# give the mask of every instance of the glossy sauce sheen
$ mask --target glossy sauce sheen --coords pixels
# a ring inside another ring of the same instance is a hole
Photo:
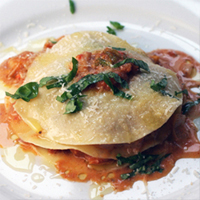
[[[200,106],[198,105],[193,107],[187,115],[183,115],[180,107],[169,120],[169,127],[170,133],[167,139],[159,145],[145,151],[146,154],[166,154],[170,153],[170,155],[162,161],[161,165],[164,170],[162,173],[156,172],[150,175],[143,174],[139,174],[127,180],[122,180],[120,176],[125,173],[130,173],[131,171],[127,166],[117,166],[116,161],[109,159],[100,159],[89,156],[77,151],[69,150],[62,151],[56,150],[49,150],[49,154],[53,155],[58,154],[60,159],[55,163],[55,167],[62,177],[72,181],[76,181],[85,182],[90,180],[99,183],[110,182],[116,191],[122,191],[131,187],[135,181],[140,180],[146,181],[155,180],[168,174],[173,167],[176,161],[181,158],[200,158],[200,143],[197,137],[197,129],[191,120],[199,116],[196,110],[200,111]],[[182,89],[186,89],[190,92],[188,96],[184,95],[184,102],[198,100],[198,95],[191,91],[191,88],[200,85],[200,83],[191,79],[196,73],[200,71],[200,64],[191,57],[181,52],[172,50],[156,50],[148,54],[152,61],[162,66],[170,69],[176,72]],[[9,111],[9,109],[5,109],[5,105],[1,104],[0,107],[0,130],[2,130],[3,126],[7,126],[6,129],[9,136],[13,134],[14,130],[9,129],[9,120],[14,120],[18,121],[22,120],[15,114],[10,116],[8,113],[13,113],[13,111]],[[21,143],[24,150],[34,151],[32,147],[27,144]],[[76,57],[80,61],[86,56],[83,54]],[[96,87],[102,89],[106,89],[102,83]],[[91,54],[89,59],[83,61],[92,62],[95,60],[91,58]],[[123,70],[118,74],[121,75],[126,79],[126,72],[123,76]],[[79,73],[80,78],[84,73],[84,68]],[[52,44],[46,44],[46,48],[52,47]],[[125,70],[129,70],[130,66],[128,66]],[[123,149],[123,144],[119,147]],[[102,58],[105,59],[105,53]],[[5,146],[2,142],[1,146]],[[122,53],[118,58],[121,56],[123,57]],[[90,69],[94,71],[96,69]],[[128,144],[124,144],[125,147]]]

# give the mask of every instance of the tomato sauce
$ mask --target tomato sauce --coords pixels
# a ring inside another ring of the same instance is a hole
[[[19,138],[15,129],[15,127],[20,126],[26,125],[27,126],[22,120],[20,116],[16,113],[14,109],[13,104],[8,101],[6,101],[5,104],[0,104],[0,138],[0,146],[1,148],[5,148],[13,146],[16,144],[20,144],[20,146],[23,150],[25,152],[31,152],[36,155],[37,155],[37,151],[35,146],[29,143],[27,143],[23,141]],[[11,123],[14,122],[14,126],[11,126]],[[19,123],[22,122],[24,123]],[[13,137],[14,135],[14,139]]]
[[[127,63],[116,68],[111,68],[111,66],[127,58],[128,58],[128,56],[125,52],[116,50],[111,48],[105,48],[105,49],[101,51],[89,52],[85,52],[81,54],[76,56],[76,58],[78,61],[78,70],[76,75],[75,80],[76,81],[80,80],[83,77],[89,74],[96,74],[104,72],[113,72],[117,74],[122,78],[128,82],[130,77],[139,72],[139,68],[133,64],[131,63]],[[111,90],[109,86],[103,81],[101,81],[97,83],[92,85],[92,87],[96,87],[96,89],[101,91],[106,90]],[[113,80],[115,79],[111,79],[111,80],[114,85],[118,84]]]
[[[4,148],[12,146],[16,145],[15,144],[11,138],[12,132],[9,128],[8,123],[8,116],[6,111],[5,106],[4,104],[0,104],[0,131],[1,129],[0,134],[0,146],[1,148],[5,147]]]
[[[16,56],[10,58],[4,61],[0,66],[0,80],[3,81],[4,84],[9,87],[13,86],[18,87],[23,83],[26,76],[27,71],[31,64],[38,54],[39,53],[29,52],[31,51],[26,51]]]
[[[188,95],[184,95],[184,103],[191,101],[194,101],[200,98],[200,94],[196,93],[192,91],[192,88],[198,88],[200,85],[200,80],[198,81],[193,80],[192,78],[194,78],[197,73],[200,73],[200,63],[195,60],[194,58],[187,54],[183,52],[174,50],[164,49],[158,49],[160,50],[155,50],[147,54],[154,63],[169,69],[175,72],[176,73],[179,80],[180,85],[183,91],[185,88],[188,92]],[[193,119],[200,117],[200,104],[190,109],[188,115]]]
[[[54,40],[53,41],[49,40],[45,43],[43,49],[39,52],[37,52],[25,51],[13,57],[9,58],[2,63],[0,65],[0,79],[3,83],[5,86],[10,87],[12,86],[19,87],[22,85],[26,76],[28,69],[31,65],[34,60],[40,53],[40,52],[44,52],[47,48],[52,48],[59,40],[63,38],[63,36],[59,38]]]
[[[54,39],[50,40],[52,39],[47,40],[45,44],[44,45],[44,49],[43,47],[44,50],[48,48],[50,49],[51,48],[61,39],[65,36],[62,36],[56,39]]]
[[[168,174],[174,166],[176,161],[181,158],[200,158],[200,143],[197,137],[197,129],[191,120],[200,116],[199,115],[196,110],[200,111],[200,106],[196,104],[185,116],[181,112],[181,108],[180,106],[167,123],[167,129],[162,130],[163,134],[158,144],[144,151],[147,154],[171,154],[161,162],[161,166],[163,169],[163,173],[155,172],[149,175],[145,174],[138,174],[131,178],[124,180],[121,178],[121,174],[130,173],[131,169],[127,166],[118,166],[116,160],[110,159],[94,158],[76,150],[49,150],[49,154],[53,155],[58,154],[60,159],[55,162],[55,167],[62,177],[72,181],[77,181],[82,182],[93,181],[100,184],[105,182],[110,183],[116,191],[122,191],[131,187],[138,180],[148,181],[158,179]],[[191,101],[197,100],[199,95],[192,91],[192,87],[198,87],[200,83],[191,79],[200,71],[200,64],[190,56],[182,52],[171,50],[156,50],[147,54],[152,60],[153,62],[176,72],[182,89],[188,89],[188,95],[184,94],[184,103]],[[114,50],[110,48],[107,48],[102,51],[97,51],[92,53],[86,52],[81,54],[76,57],[79,62],[79,67],[76,79],[78,80],[88,74],[94,74],[107,71],[111,69],[106,65],[112,65],[128,57],[124,52]],[[8,105],[0,105],[0,129],[2,123],[7,124],[7,129],[12,136],[12,130],[9,126],[9,121],[11,120],[20,121],[21,119],[13,109],[13,107]],[[128,81],[129,77],[138,72],[138,67],[129,63],[117,68],[111,70],[123,78]],[[136,149],[128,144],[121,144],[116,148],[124,148],[127,153],[130,149],[135,154],[141,150],[141,145],[144,145],[153,140],[156,140],[156,133],[151,133],[140,141],[136,141]],[[28,67],[36,55],[31,53],[22,53],[25,59],[20,60],[21,65],[17,68],[13,76],[13,81],[17,83],[17,76],[21,70],[26,73]],[[104,82],[100,82],[94,86],[99,90],[109,90]],[[24,144],[22,141],[18,140],[25,151],[34,151],[34,148],[30,148],[29,144]],[[9,62],[8,60],[0,66],[5,66],[5,74],[9,69]],[[54,45],[46,43],[45,48],[50,48]],[[17,62],[20,57],[15,57],[13,62]],[[13,84],[12,81],[7,84]],[[19,80],[23,81],[24,77]],[[4,80],[1,76],[0,80]],[[128,152],[125,156],[129,156]],[[30,61],[28,58],[30,54]],[[112,82],[116,84],[113,79]]]

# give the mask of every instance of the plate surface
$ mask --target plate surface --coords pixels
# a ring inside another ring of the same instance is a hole
[[[16,1],[12,0],[4,0],[0,2],[0,62],[4,59],[15,54],[15,47],[21,51],[27,48],[39,49],[43,38],[52,37],[58,37],[62,35],[84,30],[96,30],[106,32],[106,26],[110,26],[109,21],[117,21],[125,25],[125,30],[116,32],[118,36],[128,41],[130,44],[140,48],[147,52],[155,49],[162,48],[174,49],[184,51],[200,61],[199,36],[200,2],[196,0],[167,0],[163,1],[157,0],[83,0],[74,0],[76,3],[76,10],[75,14],[71,14],[69,10],[69,5],[67,0],[20,0]],[[0,162],[0,199],[89,199],[91,195],[94,198],[95,186],[90,183],[85,184],[81,183],[74,183],[63,180],[53,171],[38,158],[35,165],[34,159],[32,155],[27,154],[22,158],[16,158],[18,162],[13,164],[14,160],[9,160],[7,155],[11,155],[16,156],[16,151],[20,150],[16,146],[15,149],[7,150],[0,150],[3,156]],[[175,167],[169,175],[159,180],[149,182],[147,187],[140,181],[134,184],[132,189],[122,192],[116,194],[112,193],[105,196],[104,199],[171,199],[200,199],[200,174],[200,159],[182,159],[177,162]],[[199,120],[195,120],[199,128],[200,128]],[[8,165],[15,165],[14,169]],[[8,49],[11,45],[12,49]]]

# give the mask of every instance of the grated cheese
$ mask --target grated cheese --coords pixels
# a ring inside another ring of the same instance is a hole
[[[156,21],[156,23],[150,28],[149,32],[154,31],[156,27],[158,27],[161,22],[161,20],[160,20]]]
[[[26,27],[28,28],[35,27],[37,25],[34,23],[29,23],[29,25],[28,23]]]
[[[98,106],[99,102],[98,104],[98,99],[95,99],[89,107],[87,107],[87,110],[90,112],[95,112],[93,113],[98,114],[97,110],[99,109],[99,104]]]
[[[173,183],[175,179],[171,179],[167,178],[167,181],[171,183]]]
[[[173,170],[172,174],[175,174],[179,169],[179,167],[177,167]]]
[[[27,181],[27,177],[26,179],[25,179],[21,181],[25,182]]]
[[[42,25],[41,25],[37,26],[42,30],[48,29],[44,26]]]
[[[182,170],[182,174],[183,173],[185,172],[188,176],[190,174],[188,168],[186,168]]]
[[[30,36],[29,35],[29,34],[26,30],[24,33],[23,31],[23,36],[26,37]]]
[[[38,187],[35,185],[31,188],[34,190]]]
[[[194,169],[193,173],[195,176],[196,177],[199,179],[200,179],[200,173],[195,170]]]

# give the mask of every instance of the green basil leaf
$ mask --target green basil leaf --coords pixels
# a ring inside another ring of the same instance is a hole
[[[172,98],[174,98],[178,100],[179,100],[177,97],[172,95],[164,90],[160,90],[159,92],[164,96],[168,96]]]
[[[121,173],[121,177],[124,181],[125,180],[129,178],[133,177],[137,174],[134,172],[130,172],[132,173],[122,174]]]
[[[73,0],[69,0],[70,11],[73,15],[75,12],[75,4]]]
[[[199,104],[200,102],[200,97],[198,100],[185,103],[182,107],[182,114],[184,114],[184,115],[189,112],[190,109],[194,106]]]
[[[118,163],[119,167],[120,166],[126,163],[132,164],[132,163],[137,161],[138,159],[139,154],[140,156],[140,152],[138,155],[136,155],[128,157],[127,158],[123,157],[119,154],[116,156]]]
[[[41,87],[46,86],[47,89],[49,89],[57,87],[62,87],[62,86],[65,82],[65,80],[64,80],[66,76],[60,76],[62,77],[56,76],[52,76],[48,77],[45,77],[40,80],[39,86]]]
[[[143,69],[149,72],[150,72],[148,65],[148,64],[141,60],[138,60],[134,59],[134,65],[138,66],[138,67]]]
[[[51,76],[52,77],[45,77],[40,80],[39,86],[41,87],[46,86],[49,82],[53,80],[53,81],[56,80],[56,82],[59,77],[55,77]]]
[[[83,103],[79,100],[79,98],[75,99],[73,99],[68,102],[66,106],[66,112],[64,114],[74,113],[81,110],[82,108]]]
[[[166,88],[168,81],[167,83],[167,79],[165,76],[162,80],[161,78],[161,81],[157,83],[155,83],[155,80],[152,80],[150,86],[153,90],[159,92],[164,89],[165,89],[165,86]]]
[[[100,64],[100,65],[105,66],[109,66],[112,64],[110,62],[101,58],[98,58],[95,63],[96,65],[96,66]]]
[[[122,91],[118,89],[117,90],[119,91],[115,91],[114,95],[120,97],[130,100],[132,100],[132,95],[125,93]]]
[[[136,169],[141,167],[142,166],[143,166],[147,163],[154,160],[159,156],[157,155],[148,155],[150,156],[145,157],[137,162],[134,163],[129,166],[130,169],[136,170]]]
[[[120,30],[124,28],[125,27],[118,22],[114,21],[110,21],[110,24],[114,26],[116,29]]]
[[[61,102],[64,102],[73,97],[73,98],[77,97],[79,93],[80,93],[90,85],[96,83],[100,81],[105,81],[108,86],[113,90],[114,95],[124,98],[129,99],[131,99],[132,96],[121,91],[112,84],[109,78],[113,78],[124,87],[127,88],[127,83],[115,73],[114,73],[111,72],[107,74],[103,73],[95,74],[91,74],[87,75],[81,79],[77,82],[73,84],[69,87],[67,89],[62,95],[57,97],[57,100]]]
[[[118,51],[125,51],[126,49],[127,48],[114,47],[111,48]]]
[[[119,166],[123,165],[124,164],[128,164],[130,169],[133,170],[129,173],[123,174],[121,174],[121,178],[124,180],[132,177],[136,175],[137,174],[151,174],[155,172],[155,171],[162,172],[163,170],[160,165],[163,159],[164,159],[170,155],[171,154],[161,155],[147,155],[140,153],[136,154],[138,155],[131,156],[126,158],[121,156],[119,153],[117,156],[117,162]]]
[[[104,81],[111,89],[112,90],[114,95],[117,96],[131,100],[130,99],[133,97],[131,95],[127,94],[120,90],[112,84],[112,83],[109,78],[108,74],[104,74]]]
[[[112,72],[109,72],[107,73],[110,78],[114,78],[114,79],[117,83],[121,83],[119,84],[124,88],[129,89],[129,85],[128,85],[127,81],[126,81],[123,79],[117,74]]]
[[[178,100],[179,100],[177,97],[172,95],[164,90],[166,87],[168,83],[166,76],[164,76],[163,80],[162,78],[160,82],[156,83],[155,84],[155,80],[152,80],[150,85],[151,89],[152,89],[157,92],[159,92],[164,96],[168,96],[172,98],[174,98]]]
[[[103,80],[104,75],[102,74],[104,73],[100,73],[98,74],[91,74],[87,75],[81,79],[77,82],[73,84],[69,87],[67,88],[67,92],[66,90],[60,97],[57,97],[57,100],[61,101],[59,102],[64,102],[69,99],[69,96],[71,96],[70,98],[77,96],[78,96],[79,92],[80,93],[90,85],[94,83],[96,83]]]
[[[73,100],[75,99],[71,100],[67,103],[66,108],[66,112],[63,114],[73,113],[76,109],[75,100]]]
[[[66,77],[65,79],[66,85],[73,80],[74,76],[75,77],[78,70],[78,61],[73,57],[72,56],[72,60],[73,68],[72,69]]]
[[[137,60],[133,58],[128,58],[124,59],[124,60],[117,63],[112,66],[114,68],[120,67],[120,66],[125,64],[128,63],[132,63],[140,68],[141,68],[149,72],[150,72],[149,68],[147,64],[146,62],[145,64],[145,62],[141,60]]]
[[[116,34],[115,30],[108,26],[107,27],[107,33],[114,35],[116,35]]]
[[[188,94],[188,90],[186,89],[183,90],[178,92],[176,90],[175,92],[175,96],[177,96],[182,93],[183,94],[189,95]]]
[[[62,103],[68,100],[69,99],[71,99],[73,97],[71,93],[69,92],[64,92],[61,96],[57,96],[56,100]]]
[[[40,82],[39,86],[41,87],[46,86],[47,89],[51,89],[52,88],[65,86],[70,82],[71,82],[76,75],[78,68],[78,61],[74,58],[72,58],[72,62],[73,66],[72,70],[70,71],[68,75],[56,76],[45,77],[40,80]]]
[[[56,44],[57,42],[58,41],[49,40],[52,44]]]
[[[14,99],[20,99],[20,98],[27,102],[28,102],[32,99],[36,97],[37,97],[38,93],[39,85],[37,82],[30,82],[18,88],[18,90],[13,95],[8,92],[6,92],[6,96],[9,96]]]
[[[114,94],[116,91],[116,87],[114,87],[114,86],[110,80],[108,75],[106,74],[105,73],[103,79],[106,84],[110,87]]]

